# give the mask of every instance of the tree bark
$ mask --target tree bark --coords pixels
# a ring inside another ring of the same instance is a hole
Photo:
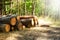
[[[0,0],[0,15],[2,15],[2,0]]]

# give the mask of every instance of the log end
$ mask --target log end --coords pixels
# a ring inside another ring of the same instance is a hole
[[[18,30],[22,30],[26,28],[25,27],[22,23],[19,23],[17,26]]]
[[[16,25],[16,18],[14,17],[13,18],[12,17],[10,21],[11,25]]]

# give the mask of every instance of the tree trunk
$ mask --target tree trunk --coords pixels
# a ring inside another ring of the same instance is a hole
[[[26,0],[24,0],[24,6],[25,16],[26,14]]]
[[[32,0],[32,15],[35,15],[35,0]]]
[[[0,15],[2,15],[2,0],[0,0]]]

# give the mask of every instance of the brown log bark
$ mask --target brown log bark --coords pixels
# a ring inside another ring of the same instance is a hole
[[[0,31],[5,32],[9,32],[10,30],[10,25],[8,24],[0,24]]]

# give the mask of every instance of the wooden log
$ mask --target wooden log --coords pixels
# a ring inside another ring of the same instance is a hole
[[[17,26],[18,31],[19,30],[21,30],[25,29],[25,27],[20,21]]]
[[[16,18],[19,23],[20,20],[20,16],[17,16]]]
[[[35,16],[33,17],[34,25],[34,26],[38,25],[38,20],[37,16]]]
[[[33,19],[20,19],[20,22],[27,27],[35,26],[34,25]]]
[[[35,25],[34,26],[38,25],[38,18],[35,16],[20,16],[20,19],[32,19],[33,21],[32,22],[34,23],[31,23]]]
[[[0,31],[5,32],[9,32],[10,30],[10,25],[8,24],[0,24]]]
[[[10,19],[10,24],[12,25],[16,25],[16,21],[17,23],[16,18],[15,19],[14,17]]]
[[[9,17],[14,16],[16,19],[16,25],[13,26],[11,25],[11,31],[15,30],[19,30],[18,27],[18,26],[20,22],[20,16],[18,15],[7,15],[7,17]],[[13,22],[14,20],[12,18],[11,23],[12,25],[12,22],[15,23]]]
[[[0,23],[5,24],[9,24],[14,26],[15,24],[16,26],[16,18],[14,16],[10,16],[8,17],[1,17],[0,19]]]
[[[14,26],[14,30],[22,30],[26,27],[20,22],[16,22],[18,23]]]
[[[50,27],[50,25],[42,25],[39,27]]]

